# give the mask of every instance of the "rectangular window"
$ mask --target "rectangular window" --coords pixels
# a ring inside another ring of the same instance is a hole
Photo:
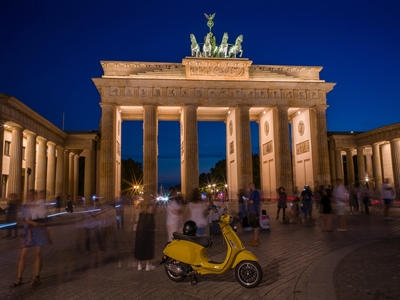
[[[22,160],[25,160],[26,147],[23,147],[22,150]]]
[[[4,150],[4,155],[9,156],[10,156],[10,148],[11,142],[9,141],[5,141]]]

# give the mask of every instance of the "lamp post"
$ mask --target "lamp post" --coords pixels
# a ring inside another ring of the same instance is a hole
[[[225,189],[225,201],[229,201],[228,192],[228,184],[226,184],[224,185]]]

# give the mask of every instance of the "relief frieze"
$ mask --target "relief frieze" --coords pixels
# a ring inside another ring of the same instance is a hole
[[[263,155],[265,155],[273,152],[273,145],[272,140],[268,142],[263,144]]]
[[[296,155],[304,154],[305,153],[310,151],[309,140],[306,140],[306,141],[296,144]]]
[[[190,76],[200,76],[225,77],[243,77],[245,76],[245,72],[244,67],[222,66],[190,66],[189,71],[190,72]]]
[[[120,92],[120,89],[117,87],[110,87],[109,95],[112,96],[119,96]]]

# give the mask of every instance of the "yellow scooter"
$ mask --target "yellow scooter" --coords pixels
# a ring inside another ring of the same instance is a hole
[[[219,219],[219,223],[223,237],[227,246],[227,254],[225,260],[219,263],[211,260],[207,254],[207,248],[212,247],[212,239],[208,236],[196,236],[195,233],[197,229],[196,223],[192,221],[187,221],[184,226],[184,234],[176,232],[173,233],[173,241],[167,245],[163,251],[164,255],[160,263],[165,263],[165,270],[168,277],[175,282],[183,281],[188,276],[190,276],[192,286],[197,283],[197,274],[201,275],[212,274],[216,275],[220,274],[224,274],[232,269],[235,269],[235,276],[237,281],[243,286],[247,288],[254,288],[262,281],[263,273],[256,256],[245,248],[240,239],[230,225],[233,219],[231,215],[222,215]]]

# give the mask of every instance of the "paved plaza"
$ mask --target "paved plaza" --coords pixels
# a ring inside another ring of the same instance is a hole
[[[263,205],[271,217],[271,230],[261,230],[259,247],[246,247],[257,255],[264,273],[263,280],[258,287],[251,289],[243,288],[235,279],[233,271],[221,276],[199,276],[199,284],[192,286],[188,279],[180,283],[176,283],[167,278],[163,266],[157,265],[166,241],[165,218],[165,209],[158,209],[156,221],[156,257],[154,261],[156,268],[152,271],[138,270],[133,257],[135,235],[132,222],[133,208],[128,206],[125,209],[125,228],[114,231],[107,243],[106,252],[100,252],[93,237],[90,254],[86,254],[82,243],[80,252],[76,252],[76,231],[74,223],[75,219],[81,218],[83,214],[70,214],[53,218],[53,225],[50,229],[54,243],[44,248],[44,262],[41,276],[42,284],[33,289],[29,285],[32,275],[33,252],[28,258],[28,262],[23,279],[24,284],[16,288],[9,288],[9,284],[16,280],[17,274],[16,270],[18,253],[22,243],[22,239],[0,240],[0,299],[231,299],[400,299],[400,208],[393,208],[390,212],[395,219],[391,221],[383,220],[382,209],[373,208],[370,216],[362,215],[348,215],[349,232],[322,232],[319,214],[314,210],[313,221],[306,225],[284,223],[280,220],[275,220],[276,204],[270,202]],[[221,236],[216,236],[208,254],[215,260],[223,260],[225,249],[222,244]],[[240,236],[245,244],[252,239],[252,232],[243,231]],[[4,235],[6,231],[0,230],[0,236]],[[334,229],[338,222],[334,217]],[[0,218],[4,223],[4,214]]]

